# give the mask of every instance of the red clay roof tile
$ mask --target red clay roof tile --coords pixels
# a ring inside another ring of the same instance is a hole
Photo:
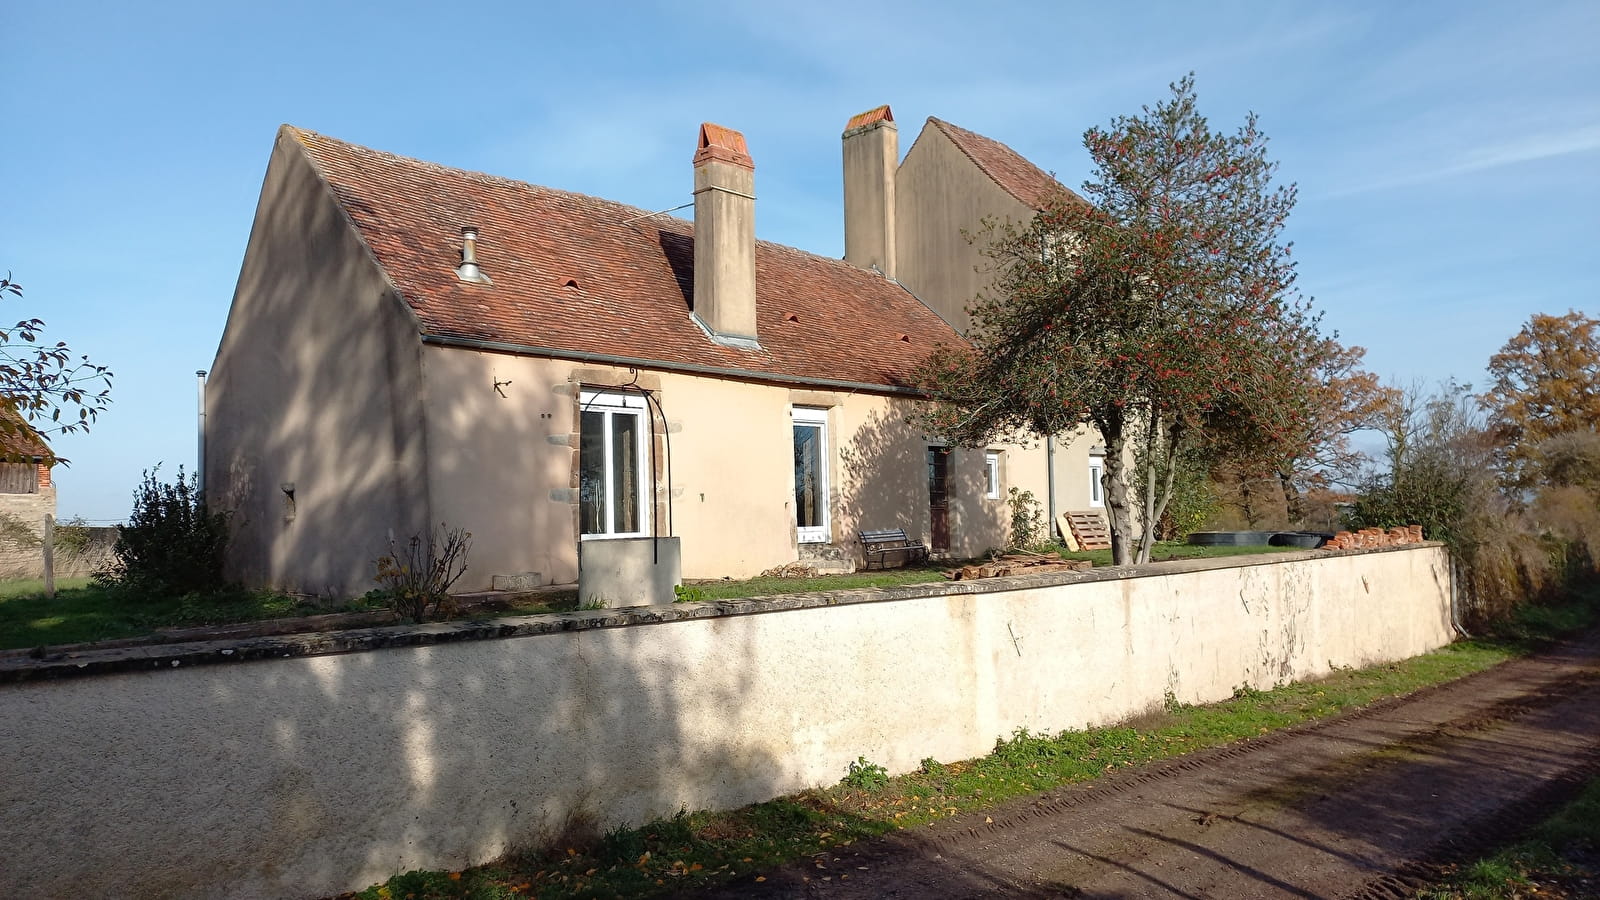
[[[700,128],[697,150],[693,158],[694,165],[698,166],[704,161],[713,159],[725,161],[753,169],[754,163],[748,152],[746,141],[742,133],[733,129],[707,122],[702,124]]]
[[[0,401],[0,462],[27,462],[37,459],[53,463],[55,456],[40,436],[9,401]]]
[[[962,341],[950,326],[896,283],[846,263],[760,240],[756,246],[758,350],[742,350],[714,344],[689,318],[693,293],[693,227],[690,222],[605,200],[387,154],[301,130],[291,129],[429,335],[741,370],[751,373],[907,387],[916,368],[936,344]],[[478,225],[477,260],[494,281],[490,285],[463,283],[456,276],[462,223]]]
[[[894,122],[894,118],[890,106],[886,104],[856,115],[849,119],[845,128],[846,132],[882,121]]]
[[[1034,209],[1043,209],[1051,195],[1059,191],[1070,197],[1079,196],[1005,144],[931,116],[928,121],[942,133],[1000,187],[1019,201]]]

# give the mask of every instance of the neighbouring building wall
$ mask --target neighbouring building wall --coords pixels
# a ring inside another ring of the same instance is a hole
[[[57,496],[55,486],[50,484],[40,484],[32,492],[0,492],[0,515],[6,515],[25,525],[35,533],[42,534],[43,528],[43,519],[45,515],[54,515],[57,507]]]
[[[207,387],[206,491],[210,504],[229,513],[232,538],[227,572],[248,584],[348,597],[372,588],[373,560],[384,550],[390,532],[403,539],[430,521],[424,472],[423,417],[418,327],[289,131],[280,131],[270,162],[228,320]]]
[[[538,573],[541,583],[569,583],[577,579],[577,497],[578,397],[580,390],[635,383],[652,391],[668,420],[655,422],[658,458],[654,515],[660,532],[681,537],[685,578],[746,577],[799,558],[794,516],[793,406],[827,409],[830,545],[847,559],[859,559],[858,531],[899,527],[926,541],[931,540],[927,462],[928,439],[905,420],[911,401],[883,395],[799,388],[661,371],[644,372],[544,358],[430,345],[424,349],[430,479],[435,519],[472,531],[474,542],[467,575],[457,588],[467,590],[491,587],[493,577]],[[999,499],[985,497],[984,450],[953,450],[950,465],[952,557],[970,557],[1005,545],[1010,513],[1004,499],[1010,485],[1035,492],[1043,509],[1046,495],[1043,441],[1024,447],[996,445],[1004,459]],[[1087,439],[1057,447],[1058,496],[1066,509],[1087,503]]]
[[[901,164],[896,177],[896,279],[959,331],[966,332],[971,320],[964,310],[990,283],[980,230],[984,217],[1021,224],[1031,220],[1035,211],[1002,189],[936,127],[926,126]]]
[[[314,657],[173,667],[158,648],[144,648],[143,671],[76,677],[56,675],[0,684],[1,833],[0,894],[19,897],[314,898],[360,889],[411,868],[462,869],[553,838],[569,820],[631,826],[684,809],[728,808],[839,780],[859,755],[902,774],[929,757],[948,762],[982,755],[1018,727],[1044,733],[1110,723],[1177,701],[1196,704],[1227,698],[1241,685],[1262,689],[1342,668],[1395,661],[1439,647],[1451,640],[1449,561],[1439,544],[1404,549],[1157,564],[1134,578],[1073,577],[930,585],[922,596],[890,600],[872,592],[830,595],[800,609],[763,601],[654,608],[652,625],[618,611],[564,617],[534,634]],[[501,634],[547,621],[538,617],[496,623],[482,634]]]

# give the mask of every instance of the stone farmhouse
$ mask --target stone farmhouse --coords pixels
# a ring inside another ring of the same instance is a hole
[[[351,596],[372,587],[373,561],[388,545],[445,523],[470,530],[474,543],[462,590],[578,581],[581,554],[644,539],[671,537],[685,578],[745,577],[797,559],[836,569],[861,564],[859,530],[901,528],[940,555],[969,556],[1006,544],[1012,486],[1066,511],[1098,505],[1093,435],[973,449],[946,447],[909,425],[915,368],[936,345],[962,341],[966,305],[981,289],[980,251],[964,237],[985,216],[1025,220],[1058,184],[1005,145],[932,118],[901,162],[893,114],[883,106],[850,120],[843,134],[846,257],[842,261],[755,239],[755,161],[740,132],[708,123],[699,128],[692,154],[693,222],[601,199],[383,153],[285,125],[276,137],[232,305],[207,386],[204,482],[210,504],[232,514],[231,574],[250,584]]]

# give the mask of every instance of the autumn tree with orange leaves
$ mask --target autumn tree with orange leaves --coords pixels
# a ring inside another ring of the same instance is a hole
[[[1488,412],[1488,423],[1499,445],[1503,470],[1510,483],[1526,486],[1530,464],[1541,443],[1562,434],[1600,430],[1600,321],[1573,310],[1563,316],[1536,314],[1489,360],[1488,369],[1493,380],[1490,389],[1478,398]]]
[[[1253,115],[1233,134],[1213,131],[1198,111],[1192,75],[1171,86],[1171,98],[1084,134],[1096,171],[1083,190],[1088,202],[1061,191],[1030,223],[989,223],[987,255],[994,277],[991,289],[971,304],[970,346],[940,348],[925,367],[922,382],[932,399],[920,421],[930,430],[966,447],[1004,436],[1054,435],[1092,424],[1106,444],[1104,484],[1116,563],[1146,562],[1180,467],[1199,448],[1243,448],[1270,463],[1302,457],[1317,385],[1309,370],[1323,341],[1314,315],[1294,287],[1295,271],[1281,233],[1295,199],[1295,187],[1274,184],[1275,168]]]

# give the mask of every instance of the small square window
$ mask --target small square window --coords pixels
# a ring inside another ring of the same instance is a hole
[[[1000,462],[1000,451],[986,451],[985,456],[985,498],[990,499],[999,499],[1001,495]]]

